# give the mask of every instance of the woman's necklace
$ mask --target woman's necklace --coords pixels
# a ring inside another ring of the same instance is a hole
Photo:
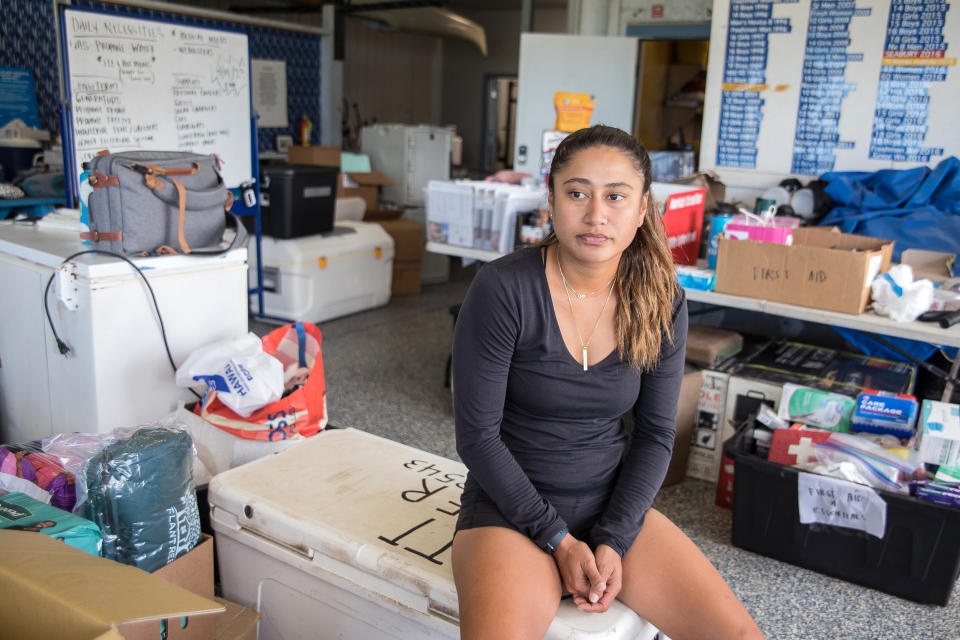
[[[562,268],[560,265],[559,256],[559,248],[557,254],[557,258],[558,268],[562,282],[567,290],[575,295],[579,299],[583,299],[589,296],[594,296],[601,292],[605,288],[613,284],[613,278],[600,288],[587,293],[579,293],[568,284],[563,273]]]
[[[560,270],[561,279],[564,286],[572,321],[576,330],[582,350],[582,364],[584,372],[588,370],[588,351],[589,345],[601,319],[613,290],[613,279],[608,283],[610,286],[603,305],[593,328],[587,338],[587,342],[584,342],[575,318],[574,311],[570,294],[572,290],[567,283],[563,275],[562,270]],[[558,269],[560,268],[559,253],[559,245],[557,248],[557,257]],[[582,299],[587,294],[581,295],[574,291],[572,292]]]

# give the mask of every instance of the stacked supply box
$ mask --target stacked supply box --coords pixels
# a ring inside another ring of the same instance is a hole
[[[264,237],[261,243],[263,254],[264,311],[266,315],[288,320],[301,320],[315,323],[387,304],[390,298],[394,255],[394,241],[379,224],[343,221],[329,234],[286,240]],[[250,241],[251,262],[257,261],[255,243]],[[251,271],[251,287],[256,273]],[[251,297],[251,304],[256,304],[256,297]]]
[[[390,235],[394,242],[394,258],[392,274],[391,294],[396,295],[418,294],[421,289],[421,267],[424,254],[424,228],[412,220],[400,218],[386,220],[381,220],[378,224]]]
[[[865,389],[879,389],[893,393],[908,393],[912,391],[916,376],[916,367],[912,365],[786,341],[770,343],[756,351],[722,365],[714,370],[705,370],[688,464],[688,476],[716,482],[720,471],[723,443],[732,436],[738,427],[757,413],[762,405],[778,412],[784,384],[792,384],[827,391],[854,398]]]
[[[324,431],[298,446],[217,475],[210,483],[211,522],[217,537],[219,575],[224,596],[261,612],[260,640],[322,636],[369,640],[452,639],[459,637],[459,608],[451,567],[451,548],[466,469],[463,464],[353,429]],[[617,600],[602,614],[580,612],[569,598],[564,599],[544,639],[619,640],[652,640],[658,631]]]

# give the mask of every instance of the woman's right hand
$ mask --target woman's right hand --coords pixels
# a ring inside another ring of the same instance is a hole
[[[607,589],[598,569],[595,556],[587,544],[568,534],[565,538],[559,543],[553,553],[555,561],[560,572],[565,589],[575,596],[575,600],[579,597],[590,603],[596,603]]]

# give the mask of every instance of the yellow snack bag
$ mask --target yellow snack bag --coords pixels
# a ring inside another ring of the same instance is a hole
[[[554,129],[559,131],[572,132],[589,126],[591,117],[595,102],[595,96],[590,94],[565,92],[555,92],[554,101],[557,116]]]

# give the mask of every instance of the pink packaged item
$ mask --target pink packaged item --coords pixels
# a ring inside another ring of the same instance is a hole
[[[724,229],[724,237],[741,240],[751,240],[776,243],[786,245],[792,245],[793,239],[793,227],[773,226],[766,226],[756,223],[739,223],[732,221],[727,223]]]

